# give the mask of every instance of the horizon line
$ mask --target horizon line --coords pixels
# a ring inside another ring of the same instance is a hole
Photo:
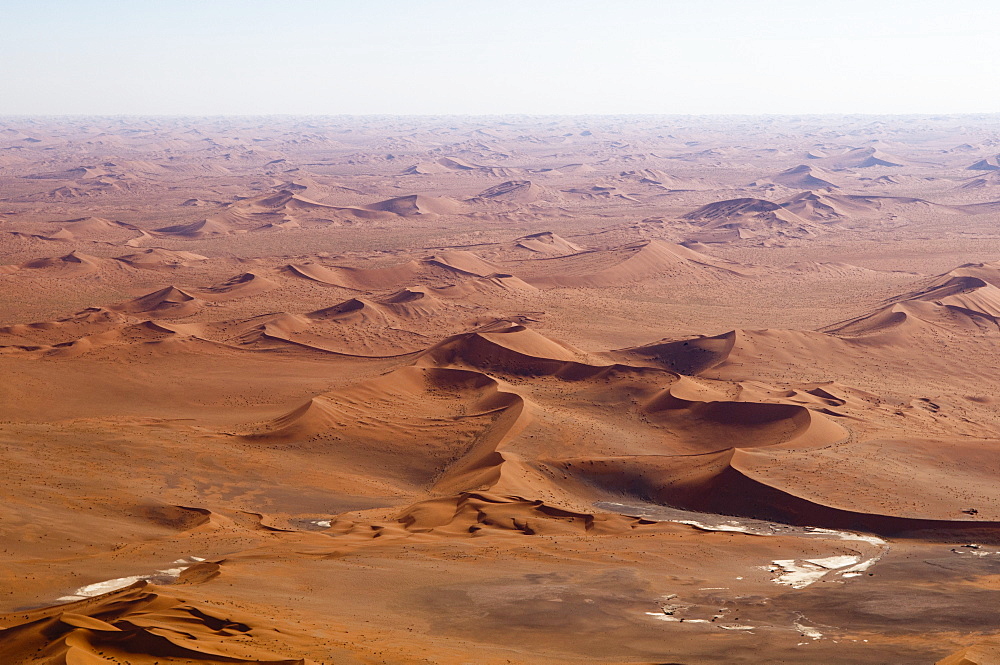
[[[672,112],[570,113],[506,112],[488,113],[384,113],[380,112],[358,113],[314,113],[292,112],[257,113],[62,113],[0,113],[0,119],[33,118],[254,118],[271,117],[294,118],[366,118],[490,118],[509,117],[548,118],[585,118],[657,117],[714,118],[747,117],[928,117],[951,116],[1000,116],[1000,110],[986,111],[930,112],[780,112],[684,113]]]

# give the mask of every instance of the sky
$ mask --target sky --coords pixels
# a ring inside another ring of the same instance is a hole
[[[627,114],[1000,113],[1000,3],[990,1],[891,0],[271,0],[0,0],[0,115],[451,114]]]

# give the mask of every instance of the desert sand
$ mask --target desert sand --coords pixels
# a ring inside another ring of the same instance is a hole
[[[0,118],[0,662],[4,665],[192,664],[813,663],[1000,664],[1000,131],[996,116],[652,117],[512,117]]]

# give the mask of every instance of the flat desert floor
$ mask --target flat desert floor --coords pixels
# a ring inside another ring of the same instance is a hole
[[[3,665],[430,664],[792,663],[985,665],[1000,663],[1000,129],[997,116],[632,117],[5,118],[0,123],[0,656]]]

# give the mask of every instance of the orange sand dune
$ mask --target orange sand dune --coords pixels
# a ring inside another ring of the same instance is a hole
[[[390,199],[367,206],[368,210],[388,212],[405,217],[425,215],[445,215],[456,214],[462,211],[462,205],[457,201],[444,197],[437,197],[421,195],[409,195]]]
[[[447,285],[430,287],[434,293],[442,297],[451,298],[464,298],[475,294],[532,291],[537,289],[523,280],[510,274],[502,273],[493,273],[482,277],[473,277],[457,280]]]
[[[462,159],[450,157],[444,157],[433,161],[419,163],[404,170],[403,174],[416,175],[436,175],[452,173],[478,174],[502,177],[506,176],[515,175],[521,170],[514,168],[488,166],[471,163]]]
[[[200,301],[196,296],[173,286],[169,286],[162,289],[116,305],[112,306],[114,310],[135,314],[143,314],[153,316],[162,316],[168,318],[178,318],[191,315],[200,309]]]
[[[829,221],[872,214],[877,204],[870,199],[858,196],[846,196],[834,194],[821,194],[814,192],[804,192],[779,204],[785,209],[804,219],[821,223]]]
[[[403,356],[423,350],[436,341],[460,331],[494,320],[496,315],[483,306],[455,302],[477,291],[454,292],[454,287],[434,288],[423,286],[411,286],[378,298],[352,298],[337,304],[302,314],[285,313],[269,314],[246,319],[211,323],[197,334],[201,337],[248,350],[288,349],[290,345],[297,349],[348,356],[385,358]],[[495,290],[503,290],[502,280],[481,280]]]
[[[379,475],[384,481],[411,492],[440,483],[447,472],[478,475],[481,464],[462,464],[463,455],[477,460],[485,454],[495,456],[495,452],[479,450],[479,441],[487,445],[496,438],[495,429],[502,431],[511,428],[507,412],[521,410],[521,398],[503,390],[497,382],[477,372],[454,369],[407,367],[379,379],[342,391],[317,396],[299,408],[261,427],[259,431],[248,435],[250,440],[271,442],[275,445],[307,446],[339,460],[343,469],[362,475],[372,463],[380,469]],[[332,446],[328,443],[346,438],[351,441],[350,447]],[[498,463],[498,459],[482,468],[486,474]],[[366,450],[364,463],[355,455],[358,450]],[[392,431],[392,441],[385,440],[385,431]]]
[[[710,370],[717,372],[725,369],[733,372],[746,365],[746,371],[734,379],[751,379],[755,364],[767,362],[768,357],[779,363],[814,362],[818,355],[841,352],[842,341],[822,333],[779,330],[735,330],[720,335],[657,343],[629,350],[641,357],[653,358],[668,368],[683,374],[698,375]]]
[[[964,648],[941,660],[937,661],[935,665],[993,665],[1000,662],[1000,647],[993,641],[989,641]]]
[[[785,170],[778,174],[771,177],[770,180],[781,185],[792,188],[811,190],[843,187],[843,176],[814,165],[801,164]]]
[[[425,162],[417,164],[406,169],[403,173],[418,175],[428,175],[452,172],[457,171],[473,171],[481,167],[477,165],[471,164],[462,160],[450,158],[442,158],[431,162]]]
[[[48,276],[66,278],[75,277],[99,272],[103,267],[115,263],[75,250],[69,254],[57,257],[35,259],[19,265],[22,271],[37,271]]]
[[[353,290],[388,289],[398,285],[417,281],[422,273],[429,272],[429,267],[418,261],[411,261],[403,264],[398,264],[390,268],[365,269],[346,267],[327,267],[315,264],[295,265],[289,266],[292,273],[320,282]]]
[[[960,206],[944,205],[913,197],[858,195],[827,192],[821,190],[803,192],[778,203],[756,199],[740,199],[710,203],[683,216],[696,223],[702,228],[689,237],[696,240],[723,242],[746,238],[775,236],[788,238],[805,237],[840,228],[830,223],[848,222],[852,226],[864,225],[869,220],[882,219],[891,220],[903,215],[925,214],[929,211],[939,215],[950,215],[962,212],[970,214],[989,214],[995,212],[990,203]]]
[[[182,662],[215,665],[230,663],[270,665],[305,665],[305,661],[297,658],[285,658],[269,651],[270,644],[282,644],[286,650],[297,650],[301,636],[285,635],[268,625],[268,621],[242,614],[221,613],[210,606],[194,604],[183,599],[183,592],[174,594],[154,585],[140,582],[127,588],[99,597],[49,609],[0,617],[0,656],[11,665],[35,662],[38,655],[52,662],[88,664],[92,663],[123,662],[147,665],[164,662]]]
[[[778,204],[766,200],[745,198],[710,203],[684,215],[684,219],[694,222],[701,230],[690,236],[692,240],[703,240],[700,234],[707,234],[706,239],[714,233],[727,232],[737,233],[738,237],[775,234],[792,237],[808,237],[821,232],[822,227],[815,222],[801,217]]]
[[[978,278],[994,286],[1000,287],[1000,262],[990,262],[986,263],[974,263],[964,264],[950,271],[939,279],[943,279],[947,276],[954,276],[963,277],[965,276]]]
[[[86,217],[52,223],[59,226],[58,230],[41,236],[49,239],[69,241],[80,240],[107,240],[119,237],[133,235],[138,229],[132,225],[96,217]]]
[[[350,213],[350,209],[344,209],[316,202],[290,190],[282,189],[237,202],[228,206],[221,212],[200,221],[160,228],[155,231],[160,234],[194,239],[219,235],[226,235],[238,230],[245,231],[297,228],[308,221],[330,222],[344,217],[346,211]]]
[[[423,364],[440,365],[466,364],[472,367],[483,368],[498,366],[509,372],[543,373],[548,374],[561,370],[567,363],[575,363],[588,360],[588,355],[568,345],[547,338],[521,325],[499,322],[479,331],[459,335],[435,345],[421,354]]]
[[[971,520],[962,514],[963,501],[930,500],[905,510],[881,503],[907,470],[920,472],[914,482],[929,497],[949,454],[897,469],[886,466],[872,476],[870,493],[844,492],[836,470],[870,449],[886,450],[886,441],[852,442],[848,430],[834,419],[844,417],[840,410],[865,408],[868,397],[841,400],[834,396],[842,389],[813,388],[801,393],[752,386],[732,399],[725,384],[715,388],[660,370],[588,364],[580,353],[519,327],[457,337],[430,350],[420,358],[421,367],[402,369],[361,386],[324,395],[266,426],[253,437],[319,447],[329,439],[361,445],[370,454],[388,455],[378,463],[394,486],[403,487],[395,445],[371,447],[375,430],[391,429],[397,441],[416,436],[454,438],[423,423],[424,413],[469,439],[468,453],[436,452],[442,444],[426,448],[426,473],[406,476],[427,486],[436,477],[438,488],[487,487],[496,492],[516,492],[532,485],[556,496],[577,492],[645,497],[688,509],[779,518],[786,521],[892,532],[931,528],[991,528],[1000,514],[1000,503],[978,502],[981,518]],[[555,404],[579,404],[585,401],[593,405],[591,415],[606,410],[618,436],[627,432],[631,452],[623,450],[611,430],[598,429],[589,439],[555,446],[548,442],[556,431],[572,431],[574,416]],[[450,392],[453,399],[474,400],[467,413],[485,416],[517,409],[493,423],[502,433],[488,426],[472,431],[472,423],[445,425],[432,401]],[[528,391],[531,399],[519,395],[522,389],[488,375],[551,377]],[[838,462],[814,481],[803,485],[804,474],[785,471],[800,464],[822,470],[822,457]],[[948,443],[950,452],[965,458],[986,453],[989,443]],[[992,465],[967,474],[971,484],[987,484]],[[451,455],[449,465],[441,466],[445,455]],[[928,450],[943,443],[927,441]],[[955,479],[963,472],[947,471]]]
[[[233,230],[226,220],[219,216],[215,216],[202,220],[185,224],[173,225],[156,229],[157,233],[174,236],[178,236],[190,238],[200,238],[216,236],[222,236],[230,234]]]
[[[983,330],[989,332],[1000,331],[997,322],[1000,315],[1000,288],[977,277],[944,275],[923,290],[899,297],[889,306],[870,315],[829,328],[831,332],[845,336],[866,336],[891,332],[897,336],[901,330],[930,326],[964,328],[975,331]]]
[[[307,199],[315,201],[342,194],[359,194],[359,190],[337,183],[328,184],[319,182],[312,177],[304,176],[287,181],[274,183],[278,189],[290,191]]]
[[[517,246],[526,249],[530,251],[548,255],[564,255],[571,254],[583,251],[582,247],[564,239],[556,234],[549,232],[541,232],[520,238],[515,241]]]
[[[643,184],[653,185],[671,191],[695,191],[712,189],[716,186],[699,179],[678,177],[660,169],[639,169],[641,170],[619,172],[619,177],[630,179],[636,179]]]
[[[260,294],[274,289],[278,286],[274,281],[256,273],[248,272],[233,277],[219,284],[203,289],[196,290],[197,297],[207,300],[225,300],[233,298],[244,298]]]
[[[0,574],[0,665],[439,663],[443,665],[721,663],[991,663],[999,628],[1000,494],[1000,380],[995,372],[1000,319],[996,122],[992,116],[507,116],[357,116],[0,118]]]
[[[98,333],[126,324],[127,320],[123,315],[114,310],[102,308],[89,308],[73,315],[52,321],[10,325],[0,328],[0,350],[34,350],[42,347],[73,342],[79,338]]]
[[[478,201],[523,204],[542,202],[558,202],[562,197],[558,192],[528,180],[506,181],[482,191],[472,201]]]
[[[432,290],[422,287],[415,287],[395,292],[380,302],[370,302],[360,299],[352,299],[331,307],[309,313],[308,317],[318,319],[338,319],[357,316],[364,318],[370,317],[417,318],[439,314],[445,307],[444,303],[434,295]]]
[[[151,248],[135,253],[116,257],[116,259],[137,268],[154,270],[184,267],[190,267],[206,260],[207,257],[191,252],[169,250],[158,248]]]
[[[581,513],[547,505],[541,500],[529,500],[515,496],[504,496],[483,492],[465,492],[458,495],[428,500],[408,507],[396,517],[395,524],[380,525],[375,531],[370,524],[346,520],[334,522],[330,529],[348,538],[372,539],[377,533],[382,537],[391,535],[393,526],[415,533],[457,537],[487,533],[491,531],[510,531],[530,535],[553,535],[573,533],[584,533],[606,535],[623,534],[655,523],[649,520],[609,514]]]
[[[826,158],[826,162],[838,168],[860,168],[883,167],[899,167],[907,164],[906,160],[884,152],[874,147],[853,149],[842,155]]]
[[[0,352],[34,358],[75,358],[100,351],[106,358],[121,359],[112,349],[125,349],[124,357],[134,357],[132,350],[139,348],[152,355],[214,353],[229,348],[224,344],[204,339],[202,325],[158,322],[152,320],[122,319],[101,315],[99,308],[93,315],[40,324],[42,335],[37,328],[17,329],[17,337],[8,340],[0,339],[12,343],[0,345]],[[123,304],[123,308],[141,310],[130,313],[153,319],[174,319],[189,316],[198,310],[198,302],[191,303],[183,300],[184,296],[165,293],[172,289],[165,289],[160,292]]]
[[[499,273],[498,267],[487,262],[470,252],[454,250],[384,268],[328,267],[317,264],[291,264],[285,267],[286,272],[319,282],[354,290],[387,290],[415,283],[447,284],[452,281],[472,276],[485,277]]]
[[[529,274],[527,270],[538,269],[534,266],[526,266],[522,276],[528,283],[541,288],[561,287],[566,288],[616,286],[663,276],[685,275],[689,277],[716,279],[742,276],[743,266],[714,258],[683,246],[654,240],[602,252],[583,253],[563,258],[547,259],[543,267],[544,273],[535,275]]]

